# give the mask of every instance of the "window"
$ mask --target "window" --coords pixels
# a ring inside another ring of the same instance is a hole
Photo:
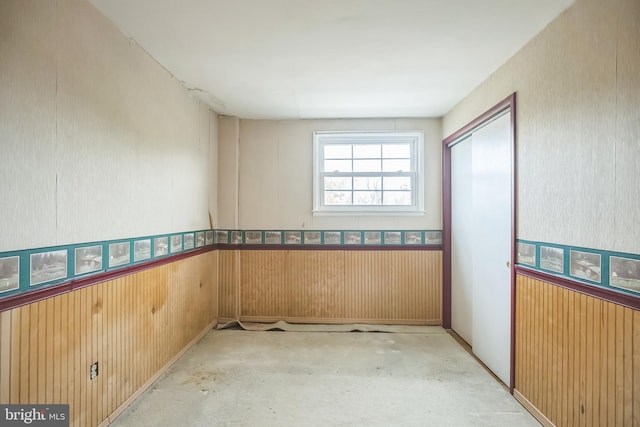
[[[423,212],[423,132],[314,132],[314,214],[347,213],[411,213],[418,214]]]

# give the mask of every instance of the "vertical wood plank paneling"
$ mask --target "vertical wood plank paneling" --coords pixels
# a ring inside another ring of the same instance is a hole
[[[559,388],[561,383],[561,373],[562,348],[561,344],[562,324],[562,297],[560,288],[554,288],[554,308],[553,308],[556,318],[556,322],[552,331],[554,339],[553,370],[552,368],[553,381],[552,390],[555,390]],[[560,399],[553,400],[554,408],[554,413],[557,420],[561,415],[561,403]]]
[[[570,345],[569,360],[570,364],[569,379],[569,388],[570,394],[569,403],[571,410],[569,417],[570,425],[579,426],[579,410],[574,410],[580,406],[578,392],[579,394],[579,386],[578,382],[579,376],[579,358],[580,354],[579,350],[580,346],[579,337],[580,295],[575,293],[570,293],[570,300],[569,304],[570,316],[570,330],[569,339]],[[537,321],[543,317],[539,317],[535,320]]]
[[[124,305],[125,309],[125,326],[124,330],[125,334],[125,346],[126,350],[125,355],[127,363],[124,377],[125,379],[125,397],[133,394],[136,389],[134,383],[136,365],[135,364],[135,339],[134,335],[137,326],[136,321],[139,314],[135,297],[141,289],[137,286],[139,275],[134,276],[125,276],[124,285],[126,300]]]
[[[607,411],[608,415],[606,425],[615,426],[616,420],[616,385],[617,381],[616,372],[616,318],[617,305],[608,305],[608,315],[607,322],[609,326],[608,337],[609,335],[608,348],[609,353],[608,356],[608,392],[608,401]]]
[[[121,360],[120,357],[121,346],[120,339],[120,311],[121,307],[119,303],[120,299],[120,287],[118,283],[114,282],[109,286],[110,298],[110,316],[108,325],[109,343],[109,358],[110,362],[107,370],[110,392],[109,408],[108,413],[115,411],[120,402],[119,385],[118,380],[120,376],[121,363],[117,362]]]
[[[534,322],[537,317],[536,312],[539,307],[533,303],[536,299],[534,294],[535,289],[531,296],[532,303],[530,306],[529,321]],[[531,381],[528,383],[523,383],[523,388],[530,384],[529,396],[535,397],[537,391],[536,382],[537,378],[531,376]],[[532,371],[536,370],[536,366],[537,361],[538,353],[534,352],[527,352],[529,355],[529,363],[528,368]],[[533,329],[530,325],[527,332],[533,346],[537,345],[537,329]]]
[[[26,349],[23,345],[23,350],[29,354],[29,378],[28,401],[24,403],[35,403],[39,402],[38,397],[38,360],[39,362],[38,354],[43,351],[39,346],[39,336],[40,325],[39,320],[40,306],[43,302],[39,302],[32,305],[30,312],[30,320],[31,330],[29,343]]]
[[[62,403],[61,397],[63,384],[62,383],[61,378],[67,378],[61,376],[63,361],[63,350],[62,341],[64,332],[62,322],[62,304],[63,298],[53,298],[54,305],[53,310],[53,322],[52,331],[54,343],[52,352],[53,362],[53,375],[52,379],[54,388],[52,402],[58,404]]]
[[[601,342],[600,335],[601,300],[591,298],[593,306],[590,328],[593,332],[593,337],[591,345],[592,351],[590,352],[593,359],[592,363],[591,382],[591,394],[592,398],[591,405],[592,410],[591,425],[598,426],[600,422],[600,408],[599,395],[600,389],[599,385],[600,375],[601,352],[600,345]]]
[[[632,351],[633,355],[633,374],[632,379],[633,389],[632,393],[633,399],[633,415],[634,419],[633,424],[634,427],[640,427],[640,311],[633,311],[633,347]]]
[[[113,344],[113,335],[112,331],[113,319],[113,286],[104,286],[104,303],[103,308],[104,312],[103,323],[103,365],[101,375],[103,375],[103,389],[102,393],[103,403],[103,408],[102,419],[105,419],[115,409],[111,403],[114,398],[113,391],[113,364],[114,364],[112,348]]]
[[[25,339],[22,335],[21,321],[22,319],[21,308],[17,308],[10,311],[11,315],[11,365],[10,380],[11,384],[10,395],[10,403],[13,404],[20,402],[20,391],[21,381],[20,377],[21,371],[21,339]]]
[[[569,291],[565,289],[561,289],[562,301],[562,309],[561,309],[563,317],[562,322],[562,377],[561,390],[567,390],[569,382],[569,372],[570,364],[568,355],[571,350],[571,345],[568,338],[571,336],[568,326],[569,322],[569,303],[570,295]],[[561,395],[561,417],[558,424],[564,425],[568,425],[568,397],[566,392]]]
[[[141,354],[147,346],[148,328],[146,322],[146,312],[148,303],[145,299],[146,289],[145,283],[151,278],[148,270],[133,276],[129,276],[133,281],[133,286],[128,286],[139,291],[132,293],[132,301],[133,305],[132,309],[137,314],[132,318],[133,324],[131,338],[132,361],[131,365],[133,368],[131,372],[132,379],[131,384],[131,394],[141,386],[141,376],[146,374],[148,368],[148,364],[144,365],[141,362]]]
[[[516,389],[546,417],[557,426],[639,425],[640,416],[638,382],[640,367],[638,352],[640,348],[640,312],[522,276],[517,276],[516,297]]]
[[[546,384],[548,380],[548,376],[542,374],[539,378],[539,387],[537,387],[538,399],[540,401],[544,411],[548,411],[547,404],[545,397],[546,396],[545,392]],[[542,347],[546,345],[545,340],[547,336],[548,328],[548,323],[542,323],[537,335],[538,345]],[[546,294],[539,291],[539,295],[538,297],[541,303],[538,307],[538,317],[543,312],[547,311],[546,302]],[[543,373],[547,365],[544,361],[545,358],[548,353],[540,353],[537,358],[537,369]]]
[[[256,320],[279,319],[316,322],[327,321],[407,322],[422,324],[441,324],[442,277],[441,253],[437,251],[288,251],[253,250],[240,252],[240,270],[241,318]],[[232,291],[220,289],[220,317],[228,318],[231,314]],[[230,271],[228,251],[220,251],[220,277],[227,275],[222,270]],[[221,302],[223,298],[229,302],[225,305]]]
[[[112,336],[111,340],[112,352],[112,362],[110,376],[110,381],[112,385],[112,391],[113,399],[111,404],[110,413],[114,411],[121,405],[123,401],[121,397],[121,383],[123,362],[122,355],[123,347],[121,338],[122,334],[122,311],[121,298],[122,288],[120,280],[117,280],[111,285],[113,302],[113,316],[110,327]]]
[[[215,251],[210,253],[211,260],[202,259],[203,265],[208,266],[210,270],[201,272],[201,274],[206,276],[210,282],[211,290],[211,311],[215,319],[219,318],[219,307],[218,303],[219,283],[219,265],[220,259],[219,257],[220,251]]]
[[[135,366],[134,363],[134,346],[133,333],[135,326],[135,318],[137,314],[135,303],[133,299],[136,280],[132,277],[128,276],[123,279],[124,300],[123,302],[124,312],[123,310],[124,317],[123,318],[125,326],[123,329],[123,344],[125,351],[124,360],[126,361],[123,376],[124,381],[123,394],[123,398],[132,394],[134,390],[132,382],[132,378]]]
[[[71,426],[80,426],[81,403],[80,399],[81,395],[80,376],[78,373],[82,364],[81,355],[82,340],[81,337],[81,321],[82,317],[81,308],[81,291],[77,291],[70,294],[71,301],[70,308],[70,314],[73,319],[73,329],[69,331],[72,338],[72,347],[73,354],[69,362],[68,371],[70,375],[71,391],[69,395]]]
[[[149,335],[148,346],[151,350],[151,359],[149,364],[148,375],[150,376],[160,368],[159,362],[160,358],[158,353],[157,340],[158,342],[160,332],[157,325],[161,320],[159,310],[158,312],[159,300],[159,286],[147,286],[147,293],[150,303],[147,309],[149,324]],[[154,271],[154,274],[152,280],[157,280],[157,272]]]
[[[526,333],[523,327],[525,323],[526,315],[526,310],[516,310],[516,315],[515,326],[516,328],[515,335],[521,339],[526,339]],[[526,378],[523,374],[522,370],[524,366],[516,365],[515,366],[516,373],[515,374],[516,378]],[[522,342],[516,339],[516,347],[515,351],[516,353],[516,357],[521,357],[522,349]],[[523,381],[520,382],[521,391],[526,390],[528,385]],[[523,357],[522,360],[526,360]]]
[[[549,347],[549,352],[546,359],[547,365],[547,369],[546,370],[548,378],[546,390],[548,395],[546,397],[548,409],[549,413],[557,416],[557,408],[556,401],[552,398],[553,390],[557,385],[556,369],[557,361],[557,355],[558,347],[556,338],[557,334],[559,318],[553,315],[548,328],[547,340]],[[547,306],[549,311],[554,314],[557,314],[557,304],[558,298],[556,293],[557,289],[553,289],[551,293],[547,296]]]
[[[91,325],[89,321],[88,310],[90,310],[90,299],[87,294],[91,291],[90,287],[79,290],[80,298],[80,304],[77,308],[80,314],[80,330],[79,334],[80,342],[80,362],[76,367],[77,384],[79,385],[79,425],[91,425],[88,419],[89,414],[89,409],[87,404],[89,391],[88,390],[88,362],[90,355],[89,341],[90,337],[89,329]]]
[[[238,314],[237,309],[239,302],[237,298],[239,290],[239,267],[240,251],[225,251],[219,251],[218,282],[218,318],[227,319],[238,319]]]
[[[96,362],[96,354],[97,342],[96,338],[97,328],[97,320],[94,314],[96,303],[96,296],[97,286],[87,287],[87,300],[85,314],[87,319],[86,332],[87,335],[86,340],[87,352],[84,370],[80,373],[86,376],[87,396],[86,408],[87,414],[87,421],[88,425],[94,425],[95,419],[97,419],[97,413],[96,396],[97,392],[96,387],[98,379],[90,380],[89,375],[90,367],[92,363]]]
[[[53,382],[53,370],[54,354],[53,350],[54,344],[54,299],[46,299],[45,310],[46,314],[45,319],[45,354],[43,357],[45,360],[45,367],[44,371],[45,380],[41,385],[43,388],[43,396],[41,401],[48,402],[53,402],[53,393],[56,386]]]
[[[624,409],[624,397],[623,393],[624,389],[624,360],[623,356],[624,344],[624,308],[620,306],[616,306],[615,313],[615,331],[616,335],[615,346],[615,351],[616,355],[615,360],[615,401],[616,405],[615,412],[615,425],[622,426],[624,417],[623,413]]]
[[[631,426],[633,422],[633,352],[633,311],[625,309],[623,313],[623,323],[624,327],[623,334],[623,370],[624,374],[623,397],[623,425]],[[640,418],[640,413],[636,415]]]
[[[46,402],[46,370],[47,340],[47,305],[48,301],[43,301],[37,304],[39,308],[38,313],[38,344],[39,348],[38,355],[38,370],[37,393],[36,402]]]
[[[11,311],[0,313],[0,404],[6,404],[10,402],[11,384],[11,315]]]
[[[94,300],[92,313],[93,317],[92,321],[94,326],[94,340],[95,344],[94,349],[95,351],[90,363],[98,361],[100,371],[100,364],[104,369],[104,363],[105,359],[102,350],[103,331],[102,326],[104,312],[103,301],[103,295],[104,283],[93,287],[93,294]],[[92,396],[94,400],[92,407],[96,409],[93,418],[97,424],[107,415],[103,415],[102,398],[104,392],[102,388],[105,376],[99,375],[94,381],[94,390],[92,390]]]
[[[598,425],[606,425],[607,419],[608,384],[608,361],[611,357],[608,345],[608,338],[610,333],[607,320],[608,308],[609,304],[602,302],[600,304],[600,314],[598,318],[598,327],[600,331],[600,358],[599,395],[600,399],[599,418]]]
[[[209,277],[214,270],[210,264],[216,260],[210,252],[79,290],[8,311],[0,313],[0,403],[70,403],[70,425],[78,427],[96,426],[100,424],[164,366],[215,319],[217,278]],[[89,366],[96,360],[99,364],[99,376],[89,380]]]
[[[551,328],[554,327],[550,318],[550,321],[545,323],[543,326],[541,338],[541,344],[549,350],[542,354],[540,361],[541,369],[543,373],[542,380],[541,397],[543,401],[543,406],[545,409],[545,413],[552,413],[550,402],[550,395],[549,391],[552,378],[549,372],[550,364],[549,359],[553,350],[550,346],[549,340],[551,336]],[[543,303],[540,309],[546,312],[550,312],[551,291],[542,295]]]
[[[544,406],[544,402],[542,399],[543,395],[542,393],[544,382],[546,378],[542,375],[535,378],[534,389],[534,393],[536,401],[540,402],[540,406]],[[535,306],[536,310],[535,314],[536,318],[541,317],[541,313],[544,312],[544,300],[543,295],[540,289],[536,289],[536,298],[539,303]],[[542,341],[544,337],[543,328],[546,323],[541,323],[540,328],[535,331],[535,345],[538,347],[542,347]],[[544,353],[537,353],[535,359],[534,367],[537,371],[542,372],[543,365],[541,361]]]
[[[21,338],[19,354],[21,359],[20,364],[20,386],[19,384],[20,393],[18,402],[30,403],[29,395],[30,375],[30,352],[31,332],[30,328],[31,324],[31,306],[26,306],[19,309],[21,316],[21,330],[20,332]],[[31,350],[37,352],[37,348]]]
[[[587,396],[588,389],[587,391],[588,369],[587,363],[588,357],[588,343],[587,339],[588,335],[588,328],[587,319],[592,316],[588,316],[588,307],[587,300],[590,299],[586,295],[582,294],[580,295],[581,315],[579,320],[580,346],[580,373],[578,382],[580,395],[580,426],[583,427],[587,425],[587,413],[590,409],[588,405]]]
[[[70,407],[70,424],[74,426],[78,425],[79,409],[79,390],[78,377],[76,374],[76,367],[80,362],[80,309],[80,292],[74,292],[68,295],[68,317],[70,323],[68,327],[69,343],[70,354],[69,352],[67,371],[69,376],[69,381],[68,400]]]
[[[241,308],[241,316],[261,316],[275,318],[331,318],[343,312],[344,257],[340,251],[248,251],[241,254],[242,263],[240,272],[242,301]]]

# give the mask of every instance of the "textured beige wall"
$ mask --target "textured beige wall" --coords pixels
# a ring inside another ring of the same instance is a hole
[[[239,142],[239,227],[246,229],[415,229],[441,229],[441,119],[381,119],[359,120],[287,120],[283,121],[255,120],[241,120]],[[419,216],[312,216],[312,185],[313,131],[346,130],[397,130],[424,130],[425,140],[425,215]]]
[[[240,122],[238,118],[226,116],[220,116],[218,120],[218,182],[219,186],[218,191],[218,217],[215,221],[215,226],[219,228],[238,228],[238,173],[239,129]]]
[[[622,251],[640,253],[640,189],[640,4],[639,0],[578,0],[445,117],[443,122],[444,136],[450,134],[511,93],[517,91],[518,238]]]
[[[209,143],[209,158],[208,156],[209,174],[208,186],[209,194],[209,204],[210,226],[214,226],[218,213],[218,159],[219,155],[218,138],[218,117],[216,113],[207,108],[208,115],[207,122],[209,134],[208,133]]]
[[[42,1],[32,0],[3,0],[0,4],[0,170],[0,198],[2,205],[0,228],[0,251],[178,231],[208,227],[210,154],[216,145],[217,133],[211,134],[209,123],[216,120],[207,107],[192,98],[180,83],[87,2],[80,0]]]

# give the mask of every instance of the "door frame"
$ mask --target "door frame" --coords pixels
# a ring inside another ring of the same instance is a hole
[[[517,197],[516,158],[516,93],[514,92],[506,98],[443,140],[443,282],[442,305],[442,326],[446,329],[451,329],[451,259],[452,255],[451,238],[451,148],[456,143],[467,137],[479,128],[506,111],[510,109],[511,169],[512,190],[511,199],[511,248],[510,261],[511,319],[510,332],[511,336],[510,363],[510,380],[509,389],[512,395],[515,383],[515,306],[516,302],[515,295],[515,278],[516,216]]]

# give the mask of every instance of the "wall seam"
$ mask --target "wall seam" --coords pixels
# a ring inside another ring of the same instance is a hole
[[[613,208],[613,212],[617,212],[617,198],[615,193],[618,191],[617,179],[618,175],[617,147],[619,139],[618,137],[619,127],[619,49],[620,41],[621,19],[621,15],[619,12],[616,21],[616,37],[614,57],[615,79],[614,119],[613,152],[613,183],[614,187]],[[616,215],[612,215],[613,229],[614,236],[617,236]],[[618,247],[618,242],[614,240],[614,247]],[[619,7],[622,3],[626,0],[620,0]]]
[[[240,166],[240,144],[241,120],[238,118],[236,118],[236,131],[234,140],[235,152],[235,157],[234,161],[235,165],[235,174],[234,179],[235,195],[234,193],[235,201],[234,228],[239,229],[240,203],[239,197],[240,189],[240,174],[239,170]]]
[[[54,213],[55,219],[55,240],[56,244],[60,244],[58,225],[59,210],[58,203],[58,175],[59,153],[59,135],[58,131],[59,119],[58,105],[59,101],[59,69],[60,55],[59,48],[60,44],[59,23],[59,1],[56,0],[55,5],[55,27],[56,31],[55,48],[55,59],[56,63],[55,68],[55,94],[54,111],[55,129],[54,144],[56,148],[55,165],[55,172],[56,170],[54,195],[55,207]]]

